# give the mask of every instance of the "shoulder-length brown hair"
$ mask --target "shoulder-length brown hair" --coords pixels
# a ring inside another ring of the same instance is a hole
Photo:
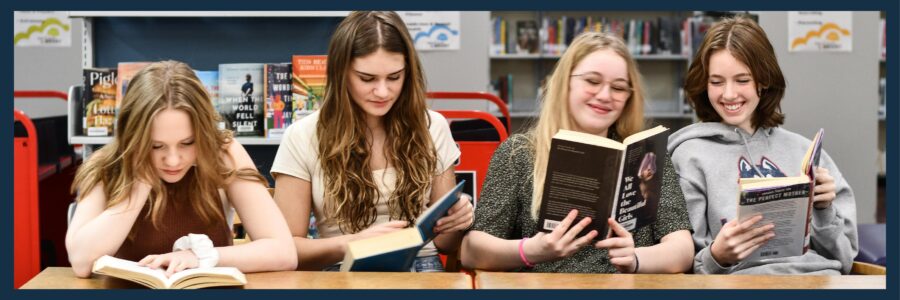
[[[366,12],[352,12],[339,25],[332,37],[328,52],[326,88],[317,126],[318,151],[325,181],[325,212],[334,217],[342,231],[350,233],[361,231],[375,222],[377,215],[376,204],[380,196],[370,166],[371,152],[366,132],[365,112],[351,99],[348,76],[354,59],[370,55],[380,49],[393,53],[403,54],[405,60],[404,79],[402,90],[392,108],[383,118],[387,137],[384,147],[388,165],[395,169],[397,176],[396,188],[389,198],[390,218],[413,222],[423,207],[423,199],[427,196],[436,171],[437,157],[428,129],[430,121],[427,114],[425,80],[421,65],[405,24],[395,12],[370,11]]]
[[[710,57],[716,52],[726,50],[739,61],[748,67],[755,83],[760,100],[751,120],[751,125],[755,128],[761,127],[768,128],[783,125],[784,115],[781,111],[780,102],[784,95],[786,84],[773,48],[765,32],[753,20],[739,16],[721,20],[712,26],[706,34],[689,68],[684,86],[686,94],[700,121],[707,122],[719,122],[723,120],[714,109],[708,96],[709,65]]]
[[[632,94],[627,101],[619,118],[611,127],[622,139],[642,130],[644,126],[643,110],[644,106],[643,83],[636,63],[622,40],[614,35],[603,32],[586,32],[577,36],[561,57],[545,86],[538,120],[535,124],[527,133],[530,143],[534,148],[535,163],[533,173],[532,215],[536,218],[540,207],[551,140],[553,136],[561,129],[574,130],[575,124],[568,107],[569,90],[572,71],[587,56],[597,51],[606,50],[611,50],[624,59],[628,70],[628,78],[633,90]]]
[[[231,132],[216,129],[220,119],[211,102],[209,95],[191,68],[185,63],[174,61],[163,61],[150,64],[138,72],[130,82],[117,117],[115,136],[111,142],[93,154],[87,162],[78,169],[72,187],[72,192],[81,191],[81,196],[102,183],[107,200],[106,207],[111,207],[128,200],[133,187],[138,179],[152,186],[149,197],[150,213],[147,217],[151,219],[154,226],[158,228],[168,200],[169,190],[177,188],[179,193],[190,195],[191,207],[207,225],[225,221],[218,189],[224,187],[229,180],[236,177],[268,183],[256,170],[248,169],[234,170],[223,159],[228,144],[232,141]],[[151,126],[158,114],[165,109],[175,109],[183,111],[189,115],[193,129],[194,144],[197,154],[195,165],[179,183],[172,185],[163,184],[154,170],[151,157],[152,146],[151,135]]]

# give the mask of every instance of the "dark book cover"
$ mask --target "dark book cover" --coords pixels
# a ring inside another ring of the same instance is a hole
[[[423,245],[414,246],[398,249],[373,256],[359,258],[352,261],[352,265],[345,271],[357,272],[355,271],[368,272],[409,272],[419,251]]]
[[[550,233],[573,208],[578,210],[577,222],[585,217],[591,217],[593,221],[578,236],[582,236],[595,229],[598,233],[597,240],[604,239],[609,231],[607,220],[612,214],[613,204],[615,198],[619,173],[622,151],[614,149],[561,139],[554,138],[551,144],[539,216],[537,221],[538,231]]]
[[[667,131],[633,143],[628,146],[626,151],[621,181],[619,183],[620,189],[615,207],[615,220],[628,230],[633,231],[655,222],[661,194],[663,170],[667,157],[666,145],[668,140],[669,132]]]
[[[76,135],[81,134],[88,136],[112,136],[114,132],[115,119],[116,113],[116,102],[117,70],[113,68],[89,68],[83,70],[83,80],[84,86],[80,103],[81,108],[79,114],[80,126],[77,126]]]
[[[620,142],[603,137],[563,129],[553,137],[550,148],[536,231],[550,232],[574,209],[578,210],[577,222],[586,217],[592,217],[592,222],[578,235],[582,236],[593,230],[599,231],[596,240],[604,240],[610,232],[607,219],[611,217],[631,232],[655,221],[660,199],[662,177],[661,170],[666,158],[666,146],[669,134],[669,130],[661,125],[634,134]]]
[[[430,241],[435,238],[437,234],[434,231],[437,221],[448,214],[450,208],[458,202],[461,193],[466,181],[462,180],[452,189],[430,206],[418,216],[415,225],[418,229],[422,237],[422,240],[426,242]]]
[[[264,94],[266,98],[266,136],[276,138],[281,136],[286,128],[292,123],[293,117],[293,106],[291,86],[291,76],[292,68],[291,63],[281,63],[277,64],[265,64],[264,83]]]
[[[465,184],[465,179],[432,204],[418,216],[415,225],[412,227],[378,236],[348,243],[340,271],[364,271],[397,272],[409,271],[420,250],[435,237],[434,228],[438,220],[447,215],[449,210],[458,200]]]
[[[533,20],[529,20],[525,21],[517,21],[517,53],[538,53],[538,38],[539,40],[537,22]]]
[[[682,54],[682,25],[683,20],[672,18],[668,20],[668,34],[671,41],[671,54]]]
[[[235,136],[264,136],[263,70],[263,64],[250,63],[248,64],[219,64],[219,98],[220,102],[218,106],[220,115],[225,119],[226,129],[232,130]]]

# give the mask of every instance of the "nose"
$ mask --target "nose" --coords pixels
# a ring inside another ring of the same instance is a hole
[[[166,167],[175,167],[179,166],[182,159],[181,154],[175,150],[168,150],[163,158],[163,162]]]
[[[384,80],[378,80],[373,91],[373,94],[377,97],[381,99],[387,98],[389,94],[387,82]]]
[[[735,90],[736,90],[733,83],[727,82],[725,85],[724,89],[723,98],[726,100],[733,100],[737,98],[737,94]]]
[[[608,84],[602,84],[599,86],[599,90],[595,94],[595,98],[599,100],[605,101],[609,101],[612,99],[611,96],[611,92],[610,85]]]

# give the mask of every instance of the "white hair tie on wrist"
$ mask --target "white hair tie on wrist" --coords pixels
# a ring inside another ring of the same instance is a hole
[[[191,233],[178,239],[173,246],[173,251],[190,250],[197,256],[199,264],[198,268],[205,268],[214,267],[217,265],[219,258],[219,254],[209,237],[204,234],[193,234]]]

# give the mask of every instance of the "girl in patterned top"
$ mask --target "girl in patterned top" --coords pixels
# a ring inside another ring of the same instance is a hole
[[[656,222],[630,233],[611,218],[605,220],[613,230],[614,236],[595,243],[590,243],[598,234],[595,230],[580,238],[576,235],[593,220],[586,218],[576,221],[577,211],[573,210],[551,233],[536,233],[536,220],[540,205],[551,139],[558,130],[564,129],[599,135],[619,141],[643,129],[643,91],[637,67],[621,39],[605,33],[590,32],[579,35],[560,59],[546,86],[539,119],[527,133],[512,136],[497,149],[492,158],[482,193],[475,212],[475,225],[463,240],[461,262],[468,268],[508,271],[607,273],[675,273],[689,270],[693,253],[689,223],[681,190],[668,157],[664,159],[662,193]]]

